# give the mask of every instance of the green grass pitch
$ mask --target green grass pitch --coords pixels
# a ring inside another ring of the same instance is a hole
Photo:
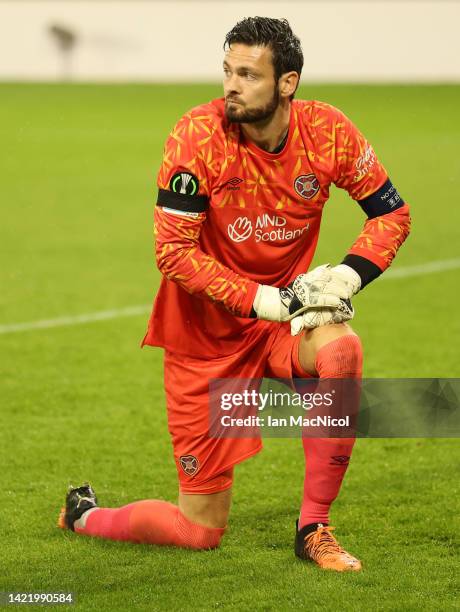
[[[303,457],[299,440],[267,440],[264,453],[237,467],[230,527],[220,550],[204,553],[117,543],[76,536],[56,529],[55,522],[68,483],[92,482],[103,506],[120,505],[142,498],[176,499],[176,478],[167,430],[162,385],[162,351],[154,349],[139,350],[147,315],[78,325],[0,335],[1,366],[0,523],[0,591],[75,592],[78,610],[290,610],[414,610],[457,609],[459,484],[459,449],[457,440],[359,440],[340,496],[333,508],[332,521],[342,544],[364,561],[363,573],[337,576],[296,560],[292,550],[293,530],[299,506],[303,476]],[[160,279],[153,259],[152,210],[155,197],[155,177],[167,133],[185,109],[220,95],[219,86],[169,86],[23,85],[0,85],[1,182],[0,269],[0,325],[88,313],[151,302]],[[460,170],[458,161],[460,86],[318,86],[304,87],[298,96],[326,100],[344,110],[368,136],[404,198],[413,206],[413,232],[396,259],[395,267],[458,258]],[[375,282],[355,299],[355,326],[365,348],[365,375],[380,377],[459,377],[459,270],[454,269],[432,274]],[[363,214],[346,195],[334,189],[325,216],[315,263],[338,262],[362,227]]]

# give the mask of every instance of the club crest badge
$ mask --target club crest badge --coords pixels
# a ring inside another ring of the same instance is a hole
[[[309,200],[313,198],[319,191],[320,187],[318,180],[314,174],[309,174],[307,175],[301,175],[296,178],[294,182],[294,187],[296,192],[303,198]]]
[[[197,458],[191,455],[188,455],[179,457],[180,464],[183,470],[188,476],[192,476],[197,473],[199,467],[199,463]]]

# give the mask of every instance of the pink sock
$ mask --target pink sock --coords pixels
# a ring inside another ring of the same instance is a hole
[[[329,508],[338,495],[350,458],[355,440],[354,438],[304,438],[303,443],[306,465],[304,485],[304,492],[299,521],[299,529],[308,524],[315,523],[329,523]],[[360,378],[362,374],[362,348],[358,336],[349,334],[341,337],[325,345],[318,351],[316,359],[316,369],[320,378]]]
[[[182,514],[177,506],[161,500],[145,500],[126,505],[120,508],[99,508],[88,511],[88,515],[75,522],[75,532],[82,534],[110,539],[160,545],[166,545],[196,549],[208,549],[218,547],[226,528],[210,528],[191,522]]]

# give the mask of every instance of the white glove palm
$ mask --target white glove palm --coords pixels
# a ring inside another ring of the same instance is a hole
[[[291,320],[291,335],[298,335],[303,329],[344,322],[353,319],[354,311],[350,301],[351,297],[358,292],[361,286],[361,278],[351,267],[341,264],[332,268],[329,263],[316,268],[310,272],[299,276],[296,280],[309,287],[314,286],[323,294],[335,296],[340,299],[337,308],[312,308]]]

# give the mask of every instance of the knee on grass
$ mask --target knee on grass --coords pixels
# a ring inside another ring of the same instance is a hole
[[[130,518],[131,531],[137,542],[141,543],[170,546],[174,546],[199,550],[218,548],[226,528],[211,528],[193,522],[183,515],[177,506],[167,502],[156,500],[146,500],[137,504]]]

